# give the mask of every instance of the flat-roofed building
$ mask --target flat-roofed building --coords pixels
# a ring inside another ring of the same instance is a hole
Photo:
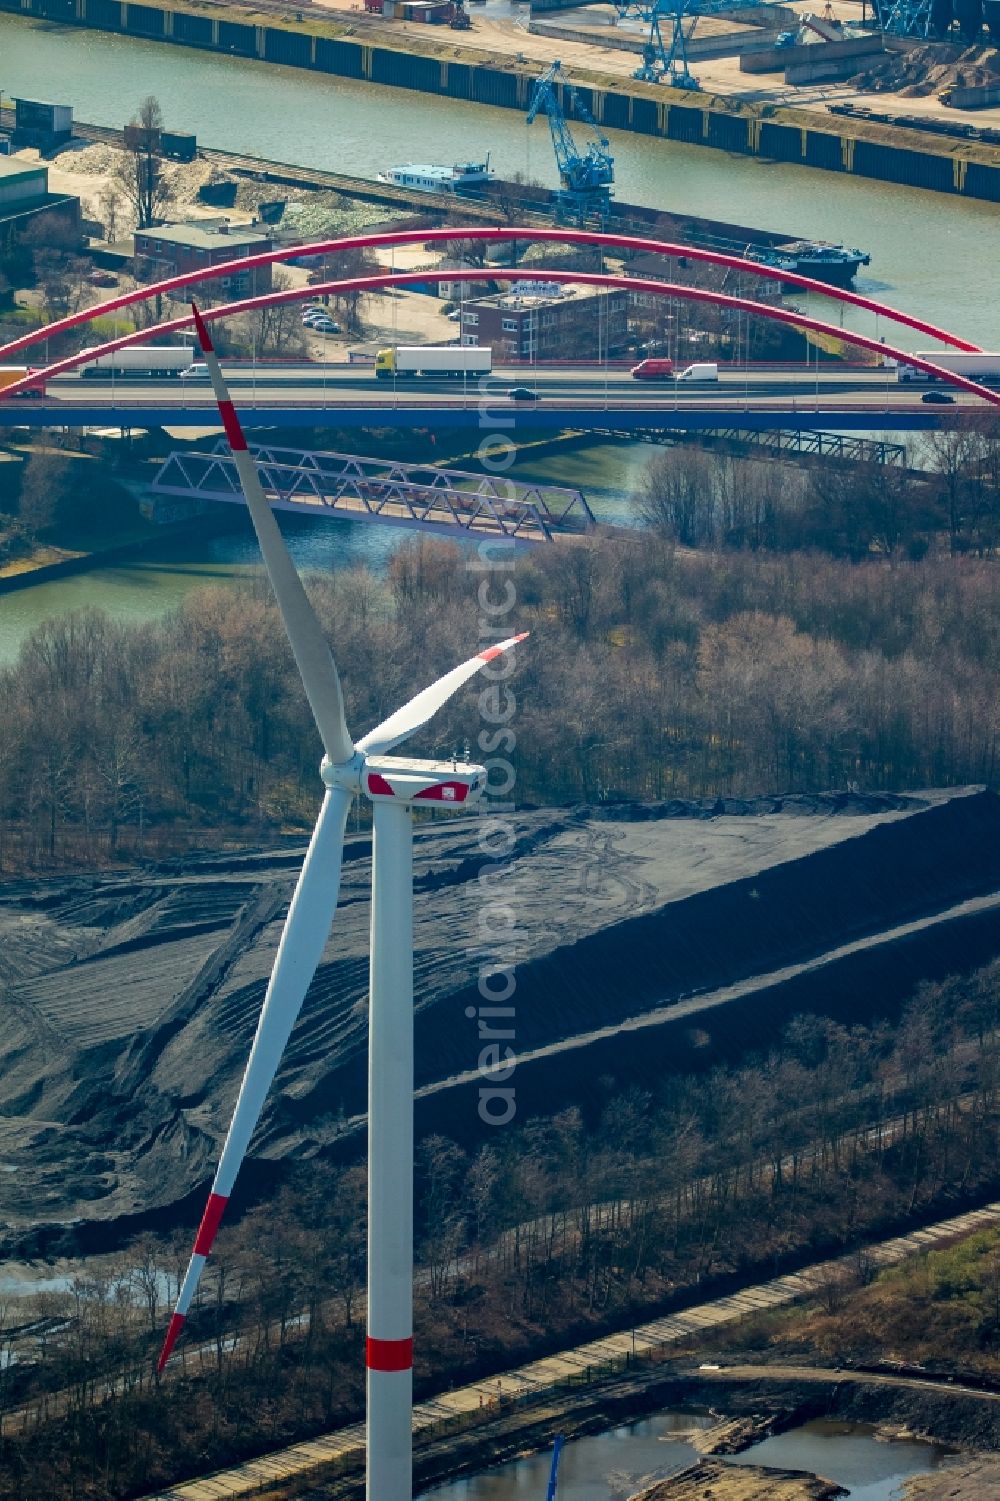
[[[628,294],[623,291],[600,292],[587,287],[527,283],[511,292],[476,299],[463,305],[461,326],[463,346],[491,346],[499,363],[582,359],[599,359],[619,353],[626,347]]]
[[[48,168],[43,164],[24,161],[18,157],[0,156],[0,227],[18,232],[27,227],[30,220],[40,215],[61,214],[69,221],[73,230],[79,233],[80,221],[80,199],[75,196],[49,193]]]
[[[142,280],[155,281],[267,252],[273,248],[273,241],[257,227],[207,221],[203,223],[173,224],[137,231],[134,238],[134,252],[137,274]],[[272,267],[268,265],[239,271],[210,284],[212,289],[236,296],[268,292],[272,285]],[[183,289],[177,296],[189,297],[190,289]]]

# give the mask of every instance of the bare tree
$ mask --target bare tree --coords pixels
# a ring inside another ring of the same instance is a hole
[[[41,448],[33,451],[27,461],[22,478],[19,513],[22,524],[36,538],[51,528],[56,519],[59,502],[66,486],[68,461],[58,449]]]
[[[247,318],[248,333],[256,354],[260,356],[302,355],[305,351],[305,338],[297,304],[290,302],[262,307]],[[289,290],[294,284],[288,272],[278,269],[273,275],[272,286],[275,291]]]
[[[103,189],[99,198],[99,207],[105,229],[106,240],[112,244],[117,238],[123,206],[122,192],[118,183],[112,178]]]
[[[112,183],[121,190],[134,215],[137,230],[148,228],[167,206],[172,196],[172,189],[164,175],[159,153],[163,120],[161,107],[155,96],[149,95],[142,101],[138,114],[126,128],[124,149],[112,172]]]

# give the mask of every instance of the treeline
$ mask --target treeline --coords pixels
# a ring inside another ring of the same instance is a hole
[[[816,790],[856,783],[864,790],[995,781],[997,771],[1000,614],[993,564],[965,557],[854,567],[815,555],[681,555],[665,537],[554,546],[517,555],[510,578],[517,602],[500,627],[534,632],[519,652],[513,720],[518,800],[537,803]],[[319,746],[270,594],[263,581],[254,588],[201,590],[160,623],[132,627],[92,612],[53,619],[29,637],[16,664],[0,671],[0,868],[150,853],[191,840],[254,839],[289,821],[312,821],[318,793]],[[482,577],[453,545],[423,542],[397,553],[385,580],[361,569],[310,580],[312,595],[343,671],[350,724],[361,734],[437,674],[482,647],[477,593]],[[433,720],[413,749],[447,755],[478,739],[476,684]]]
[[[772,457],[748,457],[688,444],[662,450],[650,463],[639,489],[639,511],[646,522],[683,546],[779,551],[818,550],[857,561],[871,556],[921,558],[944,538],[951,552],[992,556],[1000,540],[1000,413],[965,413],[956,426],[926,435],[917,446],[915,470],[898,463],[840,461],[830,458],[810,467],[778,462]]]
[[[518,1360],[638,1320],[673,1304],[700,1301],[791,1265],[857,1246],[860,1279],[871,1271],[860,1248],[916,1214],[952,1213],[956,1194],[992,1191],[1000,1142],[1000,964],[977,974],[920,989],[895,1029],[879,1023],[850,1030],[808,1015],[793,1022],[772,1052],[741,1067],[667,1080],[656,1094],[607,1092],[604,1108],[587,1120],[574,1110],[501,1132],[472,1156],[441,1136],[423,1140],[418,1151],[417,1389],[422,1393],[508,1368]],[[129,1496],[357,1417],[363,1401],[361,1292],[364,1278],[364,1170],[305,1164],[279,1198],[222,1231],[171,1375],[157,1386],[151,1364],[189,1248],[188,1233],[167,1244],[146,1237],[62,1294],[46,1294],[32,1311],[42,1334],[14,1330],[12,1305],[2,1310],[3,1389],[7,1434],[0,1452],[0,1498]],[[983,1332],[984,1350],[1000,1345],[1000,1315]]]

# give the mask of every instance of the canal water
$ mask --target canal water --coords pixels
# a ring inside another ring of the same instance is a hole
[[[557,178],[547,125],[541,118],[529,129],[519,113],[156,43],[4,15],[0,19],[4,94],[58,99],[71,103],[80,119],[120,127],[148,93],[159,97],[168,126],[195,132],[204,144],[371,178],[381,168],[411,160],[437,162],[478,158],[489,152],[500,176],[522,171],[554,187]],[[1000,346],[1000,301],[995,296],[995,270],[1000,254],[1000,216],[995,206],[882,183],[612,131],[617,195],[621,200],[864,247],[872,253],[872,266],[858,279],[858,288],[966,335],[987,348]],[[869,316],[848,310],[847,325],[871,329]],[[927,346],[926,336],[900,334],[907,347]],[[818,299],[821,315],[830,316],[830,302]],[[127,81],[109,90],[109,77]]]
[[[729,1461],[811,1471],[843,1485],[853,1501],[896,1501],[904,1479],[936,1468],[943,1452],[928,1443],[878,1441],[871,1429],[856,1425],[815,1422],[757,1445]],[[691,1433],[716,1421],[706,1414],[667,1412],[642,1422],[571,1442],[564,1447],[559,1476],[558,1501],[624,1501],[638,1490],[695,1462],[699,1456],[689,1441]],[[544,1501],[551,1455],[541,1454],[510,1462],[479,1475],[454,1481],[425,1493],[425,1501]]]
[[[0,665],[15,660],[24,638],[47,618],[87,607],[101,608],[118,621],[140,622],[157,619],[181,603],[192,590],[207,585],[228,585],[247,580],[260,566],[259,552],[247,517],[225,534],[168,540],[117,566],[101,568],[0,596]],[[597,516],[626,525],[636,518],[632,494],[656,449],[642,443],[605,443],[527,456],[514,469],[518,478],[582,488]],[[369,522],[315,519],[284,514],[278,517],[297,565],[307,571],[327,572],[361,564],[383,574],[393,553],[414,538],[416,533]]]

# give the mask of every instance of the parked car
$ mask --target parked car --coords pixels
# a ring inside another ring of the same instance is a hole
[[[535,402],[540,399],[539,394],[535,391],[525,386],[516,386],[509,389],[507,393],[509,399],[513,401]]]
[[[88,278],[89,284],[96,287],[113,287],[117,286],[117,279],[115,275],[108,270],[97,268],[92,271]]]
[[[333,320],[327,317],[310,319],[305,325],[306,328],[318,333],[331,334],[340,332],[340,326]]]
[[[922,395],[922,402],[926,404],[955,404],[955,398],[951,395],[941,391],[931,390]]]

